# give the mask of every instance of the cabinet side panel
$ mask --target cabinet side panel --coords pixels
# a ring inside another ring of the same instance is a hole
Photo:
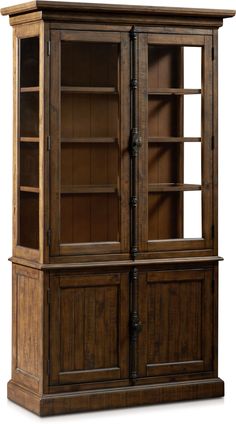
[[[18,383],[29,388],[34,391],[41,392],[42,372],[42,365],[43,355],[42,351],[43,311],[43,286],[42,273],[37,270],[15,265],[13,267],[13,357],[12,368],[13,380]]]

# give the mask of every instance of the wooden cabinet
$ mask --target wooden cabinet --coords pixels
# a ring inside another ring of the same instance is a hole
[[[9,15],[14,34],[14,128],[13,273],[13,345],[12,378],[8,384],[8,398],[40,415],[52,414],[223,396],[225,383],[218,377],[218,265],[217,216],[217,58],[217,37],[224,18],[233,16],[235,11],[122,6],[38,1],[3,9],[1,14]]]

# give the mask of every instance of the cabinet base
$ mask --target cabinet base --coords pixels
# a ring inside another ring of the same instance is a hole
[[[55,415],[58,414],[80,412],[126,407],[148,405],[169,402],[211,398],[224,396],[224,382],[219,378],[190,381],[185,382],[162,384],[136,386],[121,388],[67,393],[38,395],[18,385],[11,380],[8,382],[8,398],[16,403],[41,416]]]

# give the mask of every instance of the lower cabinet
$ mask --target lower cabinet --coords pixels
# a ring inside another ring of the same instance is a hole
[[[132,338],[130,320],[132,313],[132,306],[130,290],[129,272],[101,272],[90,274],[83,273],[51,276],[50,281],[51,300],[50,307],[50,385],[62,385],[78,383],[105,382],[113,380],[128,379],[130,374],[130,362],[133,357],[132,349],[136,348],[136,379],[148,377],[150,383],[150,377],[197,373],[202,373],[213,370],[214,308],[214,290],[213,269],[144,270],[140,268],[137,273],[137,314],[142,327],[137,334],[136,344],[131,343]]]
[[[13,267],[13,334],[12,377],[8,384],[8,398],[41,415],[158,403],[182,400],[218,397],[224,395],[224,384],[217,374],[217,265],[204,265],[194,268],[194,264],[178,267],[171,264],[162,269],[160,265],[125,266],[78,270],[65,269],[55,270],[39,270],[16,264]]]

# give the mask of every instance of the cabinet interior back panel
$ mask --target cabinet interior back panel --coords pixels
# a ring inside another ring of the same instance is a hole
[[[148,240],[156,240],[173,239],[180,238],[183,230],[182,220],[178,217],[182,214],[182,193],[174,192],[169,192],[165,193],[149,193],[148,212],[149,210],[148,219]]]
[[[115,94],[87,94],[65,93],[62,94],[61,115],[61,127],[62,137],[117,137],[118,135],[119,112],[118,103],[118,96]]]
[[[61,185],[81,185],[104,185],[106,189],[112,186],[114,193],[104,194],[100,188],[100,194],[65,194],[61,196],[61,242],[66,243],[110,241],[118,241],[119,237],[118,232],[119,200],[118,202],[119,181],[118,168],[120,159],[118,155],[119,129],[119,121],[118,94],[62,94],[62,137],[68,139],[85,138],[85,143],[61,143]],[[105,139],[110,137],[114,139],[114,143],[89,142],[89,138],[95,138]]]
[[[38,193],[22,192],[20,194],[20,220],[19,218],[20,229],[19,234],[20,232],[19,243],[20,245],[34,249],[39,249],[39,197]]]
[[[78,243],[110,241],[119,241],[119,224],[118,213],[119,209],[118,198],[116,194],[111,193],[107,194],[63,194],[61,197],[61,243]]]
[[[116,143],[85,143],[63,143],[61,146],[61,185],[79,185],[83,184],[92,185],[113,185],[117,187],[118,179],[118,149]]]
[[[61,83],[65,86],[106,86],[117,87],[118,81],[118,68],[119,48],[118,44],[112,43],[102,43],[80,42],[62,42],[61,55],[61,72],[62,78]]]

